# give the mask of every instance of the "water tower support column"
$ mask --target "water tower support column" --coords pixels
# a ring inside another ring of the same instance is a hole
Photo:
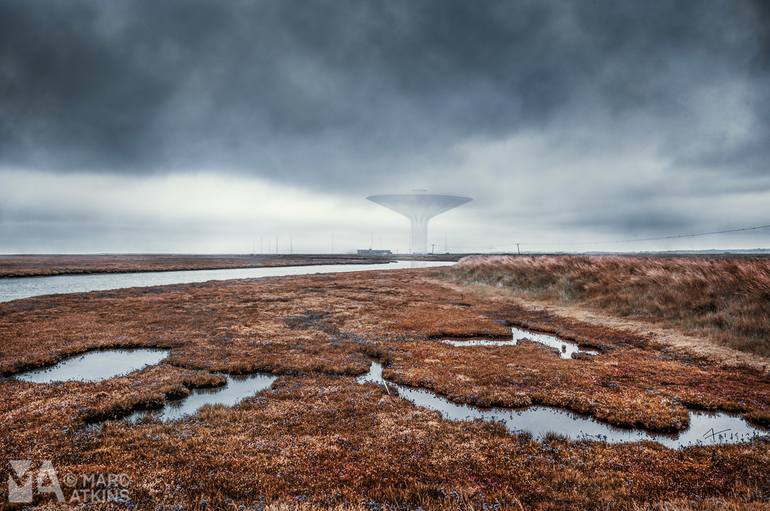
[[[411,224],[410,247],[411,254],[427,254],[427,233],[428,219],[420,215],[409,216]]]

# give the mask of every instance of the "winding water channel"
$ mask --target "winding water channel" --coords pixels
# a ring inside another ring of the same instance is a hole
[[[234,406],[244,399],[270,387],[278,377],[270,374],[257,373],[243,376],[225,375],[227,382],[224,387],[194,389],[189,396],[181,399],[167,401],[165,405],[159,410],[153,411],[137,411],[126,418],[130,422],[138,422],[151,414],[164,422],[171,421],[195,414],[205,405],[215,405]]]
[[[447,344],[456,347],[495,346],[514,346],[523,340],[527,340],[541,344],[553,348],[558,351],[560,358],[565,359],[571,359],[573,354],[582,353],[593,356],[598,354],[598,351],[582,349],[575,343],[560,338],[555,336],[515,327],[511,327],[512,335],[511,340],[495,339],[447,340],[441,341]]]
[[[678,448],[693,445],[708,445],[746,442],[757,436],[767,435],[768,432],[753,426],[739,416],[722,412],[714,413],[690,411],[690,428],[677,434],[654,433],[640,429],[627,429],[615,427],[590,417],[555,407],[533,406],[521,409],[485,408],[455,403],[428,390],[396,384],[384,379],[382,365],[374,360],[368,373],[357,378],[359,384],[385,385],[416,405],[439,412],[445,419],[454,421],[481,420],[501,422],[511,433],[527,432],[537,439],[544,439],[550,432],[575,440],[599,440],[611,443],[620,443],[651,440],[670,448]],[[40,384],[74,380],[88,382],[99,381],[158,363],[169,353],[165,350],[136,349],[94,351],[64,360],[49,368],[26,372],[16,376],[20,380]],[[207,404],[233,406],[244,399],[270,387],[278,377],[270,374],[255,373],[247,376],[224,375],[227,379],[226,386],[207,389],[195,389],[185,398],[166,401],[161,410],[136,412],[127,417],[128,421],[135,423],[151,415],[164,422],[176,420],[196,413]]]
[[[753,426],[740,417],[722,412],[714,413],[690,411],[690,428],[677,434],[653,433],[645,430],[620,428],[598,421],[593,418],[555,407],[533,406],[521,409],[485,408],[455,403],[428,390],[409,387],[386,381],[383,377],[383,366],[378,362],[373,362],[368,373],[358,378],[359,383],[371,383],[387,386],[398,391],[399,396],[419,406],[440,412],[445,419],[454,421],[473,420],[499,421],[512,433],[528,432],[535,438],[543,440],[550,432],[575,440],[600,440],[612,443],[621,443],[650,440],[660,443],[669,448],[678,448],[693,445],[708,445],[746,442],[757,436],[767,435],[767,432]]]
[[[35,277],[0,278],[0,303],[18,299],[44,295],[109,290],[138,287],[193,283],[223,280],[318,274],[346,272],[434,267],[451,265],[455,262],[437,261],[399,261],[391,263],[318,265],[246,268],[206,270],[90,274]]]

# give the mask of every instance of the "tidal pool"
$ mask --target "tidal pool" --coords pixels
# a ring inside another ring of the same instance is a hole
[[[68,358],[52,366],[18,374],[14,377],[23,381],[34,383],[48,383],[66,381],[72,381],[95,382],[126,374],[158,363],[169,355],[169,350],[157,349],[110,349],[92,351]]]
[[[253,375],[243,376],[224,375],[227,379],[226,385],[221,387],[201,389],[194,389],[189,396],[181,399],[167,401],[163,408],[159,410],[137,411],[127,417],[129,422],[136,422],[149,415],[153,415],[165,422],[176,420],[197,413],[199,409],[206,405],[212,405],[221,404],[227,406],[234,406],[242,400],[270,387],[277,377],[272,375],[258,373]]]
[[[542,440],[551,432],[574,440],[599,440],[611,443],[621,443],[650,440],[660,443],[669,448],[679,448],[694,445],[730,444],[748,441],[755,437],[767,435],[767,431],[754,427],[738,416],[721,412],[713,413],[694,411],[690,412],[690,425],[688,429],[677,434],[654,433],[641,429],[624,429],[600,422],[593,418],[555,407],[533,406],[524,409],[482,408],[470,405],[458,404],[427,390],[414,388],[388,382],[382,376],[383,366],[373,361],[368,374],[358,377],[358,383],[372,383],[386,386],[398,391],[399,396],[412,402],[416,405],[440,412],[445,419],[456,421],[481,419],[500,422],[512,433],[527,432],[537,439]]]
[[[528,340],[542,344],[556,349],[562,359],[571,359],[573,353],[583,353],[589,355],[598,355],[597,351],[582,349],[575,343],[564,340],[558,337],[515,327],[511,327],[512,339],[508,340],[479,339],[465,340],[447,340],[441,341],[447,344],[458,347],[489,346],[514,346],[523,340]]]

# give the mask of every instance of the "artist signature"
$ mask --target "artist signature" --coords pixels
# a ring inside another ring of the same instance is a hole
[[[703,436],[704,439],[709,439],[713,441],[719,436],[720,438],[722,434],[725,434],[731,430],[730,428],[718,431],[716,431],[712,426]]]

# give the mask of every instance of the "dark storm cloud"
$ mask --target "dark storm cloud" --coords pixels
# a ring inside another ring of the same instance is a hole
[[[65,0],[53,1],[6,0],[0,3],[0,165],[59,171],[77,170],[129,173],[153,173],[184,169],[226,168],[309,187],[362,189],[413,172],[422,164],[452,157],[453,146],[466,140],[496,140],[523,130],[589,132],[613,141],[616,127],[630,119],[652,119],[659,134],[661,151],[685,167],[719,167],[737,173],[768,172],[770,15],[766,2],[715,1],[615,2],[522,1],[518,2],[320,0],[303,2],[194,0],[146,1]],[[689,131],[703,105],[689,103],[689,97],[703,87],[719,91],[725,83],[744,84],[756,119],[750,135],[735,141],[696,136]],[[632,122],[622,135],[633,137],[638,126]]]

